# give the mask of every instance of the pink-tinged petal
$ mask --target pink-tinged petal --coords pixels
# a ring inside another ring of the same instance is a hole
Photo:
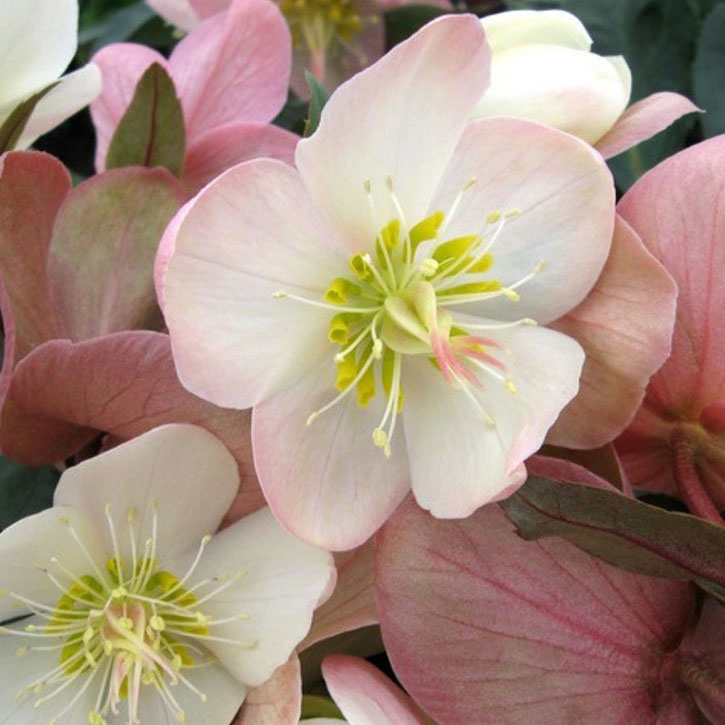
[[[489,214],[517,209],[522,213],[505,221],[499,237],[490,250],[494,261],[489,275],[507,285],[513,284],[544,262],[544,268],[517,290],[522,298],[515,304],[504,297],[465,306],[466,311],[497,319],[512,319],[529,316],[544,324],[559,317],[581,302],[597,280],[608,256],[613,232],[615,191],[611,175],[601,157],[586,143],[560,131],[522,119],[492,118],[470,124],[463,133],[430,208],[447,213],[465,185],[475,178],[476,182],[465,192],[445,234],[449,238],[480,233]]]
[[[144,332],[124,332],[76,344],[65,341],[51,341],[35,350],[18,368],[14,376],[0,426],[0,443],[3,450],[10,457],[32,465],[48,464],[72,455],[101,432],[109,432],[118,440],[130,439],[165,423],[191,423],[207,429],[219,438],[232,453],[237,461],[241,482],[240,490],[233,506],[237,515],[259,508],[263,501],[253,471],[249,439],[249,417],[243,413],[218,408],[195,397],[182,388],[176,377],[168,337],[160,333]]]
[[[297,135],[273,125],[249,123],[233,123],[213,129],[197,138],[188,149],[182,182],[188,194],[192,197],[202,188],[226,170],[237,164],[257,158],[267,157],[293,164],[296,145],[300,139]]]
[[[233,0],[188,0],[189,3],[199,17],[203,19],[210,17],[227,9]]]
[[[101,91],[102,83],[100,70],[95,64],[91,63],[61,78],[56,86],[40,99],[35,107],[18,140],[15,147],[20,149],[29,147],[37,138],[53,129],[71,116],[87,106],[98,97]]]
[[[335,559],[338,576],[336,587],[331,597],[316,611],[309,635],[300,646],[300,651],[316,643],[341,633],[378,623],[375,597],[374,576],[374,545],[372,540],[354,550],[336,554]]]
[[[57,335],[57,325],[55,311],[48,294],[47,262],[53,227],[58,211],[71,189],[69,174],[60,162],[50,155],[34,152],[11,152],[0,157],[0,260],[1,290],[3,299],[4,357],[0,394],[6,390],[14,360],[20,360],[37,345]]]
[[[220,126],[235,122],[268,122],[278,113],[286,100],[291,58],[291,41],[287,24],[276,5],[268,0],[234,0],[227,11],[206,20],[176,46],[169,62],[184,111],[188,145],[198,139],[201,134]]]
[[[245,574],[220,595],[204,604],[211,618],[228,619],[230,611],[250,615],[214,625],[214,634],[227,641],[207,640],[205,644],[227,670],[241,682],[256,687],[266,682],[278,668],[288,661],[294,649],[309,631],[314,608],[330,594],[335,583],[335,570],[331,553],[302,542],[282,529],[266,507],[215,535],[207,547],[195,571],[200,578],[219,576],[220,572],[232,576],[240,570]],[[185,571],[197,552],[191,549],[188,554],[169,566],[171,571]],[[237,646],[239,640],[256,642],[255,646],[246,648]]]
[[[105,167],[105,160],[110,142],[117,127],[132,100],[138,81],[149,66],[154,63],[158,63],[168,71],[168,64],[165,58],[156,51],[146,46],[129,43],[120,43],[106,46],[93,56],[92,60],[101,70],[103,81],[103,88],[101,94],[91,105],[90,112],[96,132],[96,152],[95,161],[97,170],[102,171]]]
[[[270,679],[260,686],[249,690],[245,699],[242,709],[233,725],[298,725],[301,711],[302,693],[302,684],[299,659],[294,653],[289,661],[277,669]]]
[[[694,597],[688,584],[635,575],[610,566],[557,539],[527,543],[518,537],[498,506],[486,506],[467,520],[454,522],[435,520],[410,503],[403,506],[378,537],[377,573],[379,605],[384,642],[395,671],[405,688],[437,721],[456,723],[539,723],[586,722],[596,724],[657,722],[658,715],[679,701],[691,702],[690,696],[669,669],[670,653],[677,647],[694,609]],[[697,722],[691,707],[691,716],[681,724]]]
[[[700,708],[713,725],[722,725],[725,721],[725,689],[723,685],[725,674],[725,607],[722,602],[709,597],[705,602],[696,628],[686,638],[681,648],[683,664],[682,668],[683,678],[695,690],[694,697]]]
[[[161,317],[156,300],[153,279],[153,266],[159,240],[183,199],[180,184],[164,169],[125,168],[111,171],[93,177],[76,188],[59,211],[54,230],[48,267],[51,298],[57,310],[62,334],[76,341],[127,329],[161,327]]]
[[[702,110],[681,94],[669,92],[661,92],[650,95],[627,108],[610,130],[596,142],[595,148],[607,159],[615,156],[662,131],[684,115]]]
[[[721,314],[725,306],[725,287],[718,272],[725,267],[725,183],[722,164],[725,157],[725,136],[719,136],[691,147],[671,157],[643,176],[625,195],[618,206],[618,211],[640,236],[646,246],[672,274],[679,288],[677,315],[671,357],[652,380],[647,398],[660,407],[696,419],[706,405],[725,398],[725,317]]]
[[[118,545],[125,560],[131,561],[131,538],[126,524],[129,510],[136,510],[135,534],[142,551],[144,542],[154,534],[152,520],[157,509],[159,556],[172,557],[198,545],[202,537],[216,531],[239,486],[239,479],[235,460],[220,440],[201,427],[185,424],[169,424],[155,428],[116,447],[72,466],[63,473],[55,492],[53,504],[72,507],[85,513],[90,521],[104,522],[107,514],[115,521]],[[101,529],[108,551],[115,550],[109,526]]]
[[[201,17],[195,10],[190,0],[146,0],[149,6],[168,22],[185,31],[191,31],[200,21]]]
[[[307,425],[308,417],[335,397],[335,365],[331,361],[309,372],[306,377],[254,408],[252,420],[253,453],[258,477],[268,503],[284,527],[304,540],[331,550],[346,550],[361,545],[384,523],[409,490],[407,460],[403,435],[392,443],[392,455],[389,459],[373,443],[372,434],[382,417],[386,400],[379,392],[365,409],[357,405],[355,392]]]
[[[437,517],[446,518],[466,517],[482,505],[511,493],[526,479],[521,464],[539,448],[548,430],[565,404],[576,394],[584,354],[579,345],[569,337],[545,328],[521,327],[491,332],[490,337],[507,351],[499,357],[516,389],[515,395],[497,379],[482,372],[476,373],[483,389],[475,393],[483,409],[492,419],[494,425],[488,425],[480,411],[458,387],[452,387],[426,359],[415,359],[405,364],[402,381],[405,394],[403,421],[410,462],[412,488],[418,503]]]
[[[295,169],[274,160],[256,160],[234,167],[209,185],[183,212],[185,218],[178,226],[175,239],[165,238],[161,253],[167,258],[169,244],[174,248],[161,284],[163,288],[164,313],[170,333],[179,378],[189,390],[217,404],[238,408],[250,407],[299,379],[325,356],[333,354],[333,344],[326,341],[331,316],[330,311],[290,299],[275,299],[275,292],[284,291],[320,301],[330,281],[347,273],[344,257],[335,251],[334,238],[314,211]]]
[[[594,448],[609,442],[621,432],[631,420],[642,402],[649,379],[662,365],[669,355],[676,308],[677,287],[668,272],[646,249],[637,235],[622,219],[618,217],[610,255],[597,283],[584,301],[564,317],[553,323],[552,327],[578,340],[587,354],[578,395],[564,410],[546,439],[551,443],[571,448]]]
[[[473,16],[449,16],[434,21],[336,91],[325,106],[317,132],[297,146],[296,163],[316,205],[325,215],[351,254],[370,249],[380,226],[397,216],[385,179],[390,175],[404,211],[412,225],[422,219],[437,184],[469,114],[488,83],[489,53],[479,21]],[[377,211],[377,223],[370,211],[365,186],[368,180]]]
[[[378,669],[361,658],[344,655],[329,655],[322,663],[323,677],[332,697],[350,725],[380,725],[387,723],[398,725],[425,725],[429,722],[411,699]]]
[[[527,460],[527,471],[530,476],[539,476],[559,481],[591,486],[597,488],[602,488],[612,491],[619,491],[619,489],[582,466],[567,460],[559,459],[544,455],[536,455]]]

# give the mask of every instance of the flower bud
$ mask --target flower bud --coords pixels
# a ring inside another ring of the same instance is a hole
[[[631,88],[631,73],[622,56],[603,57],[590,52],[592,41],[582,23],[572,14],[558,10],[546,11],[510,11],[485,17],[481,21],[492,51],[491,84],[474,111],[474,117],[479,118],[502,115],[526,118],[555,127],[575,135],[592,144],[599,140],[614,124],[628,104]]]

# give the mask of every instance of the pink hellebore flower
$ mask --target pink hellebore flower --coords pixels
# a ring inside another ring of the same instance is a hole
[[[641,236],[648,248],[667,268],[677,281],[680,289],[671,358],[651,380],[645,400],[634,421],[617,443],[622,462],[634,486],[681,495],[693,512],[722,523],[718,509],[725,508],[725,320],[723,313],[725,307],[725,166],[725,136],[718,136],[687,149],[664,161],[640,179],[621,200],[617,210]]]
[[[284,663],[309,629],[315,607],[330,594],[336,578],[331,556],[284,533],[266,508],[213,535],[235,494],[238,482],[236,463],[226,448],[208,432],[186,424],[160,427],[66,471],[58,484],[53,508],[20,521],[0,534],[0,618],[34,615],[0,630],[7,641],[0,651],[3,678],[0,706],[6,721],[118,725],[131,722],[148,725],[174,721],[228,725],[243,701],[246,688],[260,686]],[[21,647],[8,647],[7,638],[15,640]]]
[[[475,118],[506,115],[539,121],[576,135],[592,144],[607,158],[614,156],[659,132],[683,115],[699,110],[692,102],[679,94],[667,92],[653,94],[626,109],[631,94],[631,73],[623,56],[603,57],[589,51],[593,42],[584,26],[575,15],[561,10],[532,11],[522,10],[493,14],[481,19],[492,52],[491,87],[479,102],[473,114]]]
[[[281,15],[270,0],[234,0],[227,11],[207,20],[177,45],[168,61],[155,51],[144,46],[127,43],[108,45],[93,57],[104,74],[104,91],[90,108],[97,135],[96,165],[99,171],[104,168],[106,154],[113,134],[132,98],[138,80],[152,63],[160,63],[174,80],[184,112],[187,149],[182,181],[190,196],[224,170],[239,162],[262,156],[291,161],[298,136],[268,123],[281,111],[287,96],[291,52],[289,32]]]
[[[612,237],[614,192],[611,177],[600,156],[578,138],[519,119],[492,119],[465,125],[471,109],[485,89],[487,48],[480,24],[471,15],[437,19],[338,90],[327,104],[317,133],[298,144],[295,169],[274,160],[257,160],[231,168],[178,213],[161,242],[156,278],[180,380],[190,391],[220,405],[237,408],[254,406],[252,430],[255,463],[264,495],[283,524],[303,539],[334,549],[352,548],[367,539],[400,503],[411,485],[419,503],[438,517],[461,517],[516,488],[525,479],[524,460],[536,450],[563,407],[575,396],[585,354],[576,340],[543,326],[577,306],[593,287],[608,257]]]
[[[331,90],[381,57],[385,47],[384,25],[381,15],[387,10],[409,4],[426,4],[450,10],[449,0],[325,0],[278,0],[278,4],[286,18],[292,33],[294,52],[291,84],[296,93],[305,99],[310,95],[303,71],[309,70],[324,87]],[[232,0],[146,0],[166,20],[185,30],[191,30],[201,21],[227,8]]]

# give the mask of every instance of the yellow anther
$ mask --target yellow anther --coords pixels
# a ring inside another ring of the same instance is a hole
[[[153,615],[150,619],[149,623],[152,629],[158,632],[161,632],[165,630],[166,626],[165,620],[161,616],[157,615]]]
[[[490,225],[496,223],[501,219],[502,213],[499,211],[494,211],[489,213],[486,219],[486,223]]]
[[[114,647],[113,643],[109,640],[104,640],[103,645],[104,654],[108,656],[112,654]]]
[[[378,339],[376,339],[373,344],[372,349],[372,354],[375,359],[381,359],[383,352],[383,346],[382,342]]]
[[[133,620],[127,617],[122,617],[118,619],[119,625],[122,629],[131,630],[133,629]]]
[[[95,631],[92,627],[88,626],[85,630],[82,637],[84,644],[88,644],[93,637],[95,633]]]
[[[128,509],[127,516],[127,520],[129,524],[134,523],[136,522],[137,518],[137,511],[134,506]]]
[[[439,265],[438,261],[432,258],[426,258],[421,262],[419,266],[419,270],[422,275],[426,277],[430,277],[434,275],[438,271]]]
[[[123,586],[116,588],[111,591],[111,598],[115,599],[119,599],[128,596],[128,590]]]
[[[94,657],[90,651],[86,651],[84,655],[86,662],[94,669],[97,663]]]
[[[520,295],[514,290],[507,288],[502,288],[501,291],[509,300],[516,302],[520,301]]]
[[[175,654],[172,660],[172,668],[177,672],[181,669],[183,662],[181,655],[177,654]]]
[[[510,380],[506,380],[504,384],[506,388],[512,395],[516,395],[517,393],[517,388],[514,383]]]
[[[178,722],[182,723],[186,722],[186,716],[184,710],[178,710],[176,713],[176,718]]]
[[[517,216],[521,214],[522,210],[518,208],[512,208],[508,210],[507,210],[504,216],[507,218],[512,218]]]

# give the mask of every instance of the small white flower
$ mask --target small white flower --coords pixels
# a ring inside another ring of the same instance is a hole
[[[199,427],[169,424],[65,471],[59,483],[53,508],[14,524],[0,535],[0,618],[33,615],[2,627],[0,709],[6,722],[105,725],[128,723],[151,725],[171,721],[228,725],[244,698],[245,686],[259,686],[281,665],[308,631],[315,606],[329,592],[335,576],[330,554],[298,541],[282,530],[265,508],[212,537],[238,488],[236,461],[216,438]]]

